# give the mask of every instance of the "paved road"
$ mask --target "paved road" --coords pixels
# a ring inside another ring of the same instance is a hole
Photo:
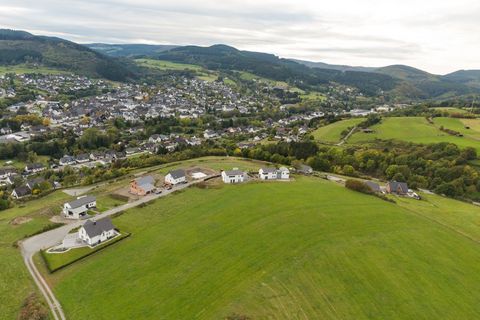
[[[84,221],[74,221],[76,222],[34,236],[24,240],[20,243],[21,251],[25,263],[34,280],[47,302],[54,316],[55,320],[65,320],[66,318],[60,304],[38,270],[33,262],[33,255],[40,250],[49,248],[62,242],[65,236],[73,229],[83,225]],[[125,204],[104,212],[95,216],[96,220],[121,212],[167,195],[178,190],[184,189],[192,185],[204,181],[214,176],[208,176],[203,179],[198,180],[184,184],[178,185],[170,190],[165,190],[160,194],[154,194],[146,196],[138,200],[131,202]]]

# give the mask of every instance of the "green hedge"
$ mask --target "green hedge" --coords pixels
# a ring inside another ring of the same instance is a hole
[[[70,265],[85,258],[98,252],[116,243],[127,238],[132,234],[128,233],[122,233],[120,236],[113,240],[104,243],[99,245],[92,249],[89,247],[84,247],[80,248],[72,249],[64,253],[49,253],[45,250],[41,250],[41,255],[50,273],[53,273]]]

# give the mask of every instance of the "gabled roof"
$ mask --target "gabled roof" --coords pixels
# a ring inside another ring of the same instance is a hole
[[[372,181],[366,181],[365,183],[371,190],[375,192],[379,192],[381,190],[379,184],[376,183]]]
[[[22,186],[14,189],[12,193],[14,192],[17,196],[17,197],[21,197],[26,196],[31,194],[31,190],[26,186]]]
[[[40,169],[46,167],[43,164],[39,163],[35,163],[31,164],[27,164],[26,166],[27,170]]]
[[[244,172],[240,170],[231,170],[229,171],[224,171],[227,176],[235,176],[242,175],[243,177],[244,173]]]
[[[151,176],[143,176],[145,177],[141,177],[134,180],[139,186],[148,185],[146,184],[154,185],[155,183],[155,181],[153,177]]]
[[[169,173],[172,177],[174,179],[178,179],[184,177],[185,177],[185,171],[182,169],[179,169],[171,171]]]
[[[38,178],[31,179],[26,181],[26,186],[30,188],[32,190],[35,185],[43,183],[46,180],[42,177],[36,177]]]
[[[403,182],[391,181],[387,184],[389,184],[390,188],[391,191],[396,192],[400,189],[403,193],[407,193],[408,191],[408,187],[407,183]]]
[[[84,196],[86,197],[82,197],[67,203],[72,209],[78,208],[85,205],[90,203],[96,201],[96,197],[92,196]]]
[[[276,173],[277,171],[277,169],[275,168],[261,168],[260,170],[264,171],[262,172],[265,173]]]
[[[106,217],[97,221],[87,220],[83,226],[87,234],[90,238],[101,235],[104,231],[109,231],[115,228],[110,218]]]

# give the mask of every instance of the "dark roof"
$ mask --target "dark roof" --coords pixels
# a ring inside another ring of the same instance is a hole
[[[15,188],[13,192],[15,192],[17,196],[17,197],[21,197],[26,196],[31,194],[31,190],[26,186],[23,186]]]
[[[67,203],[68,204],[69,204],[72,209],[78,208],[85,205],[90,203],[96,201],[96,198],[93,196],[84,196],[86,197],[82,197]]]
[[[376,183],[371,181],[366,181],[365,184],[369,187],[370,187],[371,190],[375,192],[379,192],[381,190],[379,184]]]
[[[244,172],[240,170],[232,170],[228,171],[225,171],[225,174],[228,176],[233,176],[242,175],[243,177],[244,173]]]
[[[28,169],[26,170],[30,170],[44,168],[45,166],[43,164],[39,163],[35,163],[31,164],[27,164],[26,168]]]
[[[88,160],[89,158],[89,154],[81,154],[76,156],[76,160]]]
[[[261,170],[265,173],[276,173],[277,171],[277,169],[275,168],[261,168]]]
[[[136,183],[140,186],[150,184],[150,185],[154,185],[155,183],[155,181],[153,177],[151,176],[146,176],[139,178],[135,179]]]
[[[38,178],[31,179],[26,181],[26,186],[30,188],[32,190],[35,185],[43,183],[46,180],[42,177],[36,177]]]
[[[106,217],[97,221],[87,220],[83,226],[87,234],[90,238],[101,235],[104,231],[108,231],[113,229],[115,228],[110,218]]]
[[[389,184],[391,192],[396,192],[400,189],[403,193],[407,193],[408,191],[408,187],[407,183],[403,182],[391,181],[387,184]]]
[[[172,177],[174,179],[178,179],[184,177],[185,177],[185,171],[182,169],[179,169],[171,171],[169,173]]]

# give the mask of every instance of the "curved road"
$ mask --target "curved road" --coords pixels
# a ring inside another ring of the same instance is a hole
[[[34,254],[40,250],[49,248],[62,242],[65,236],[73,229],[82,226],[84,221],[80,220],[72,223],[34,236],[26,239],[20,243],[21,251],[25,263],[36,284],[45,298],[53,315],[55,320],[65,320],[66,318],[61,306],[48,285],[36,267],[33,261]],[[217,176],[213,175],[189,183],[178,185],[170,190],[165,190],[160,194],[152,194],[109,210],[95,216],[97,220],[129,209],[167,195],[178,190],[184,189],[192,185]]]

